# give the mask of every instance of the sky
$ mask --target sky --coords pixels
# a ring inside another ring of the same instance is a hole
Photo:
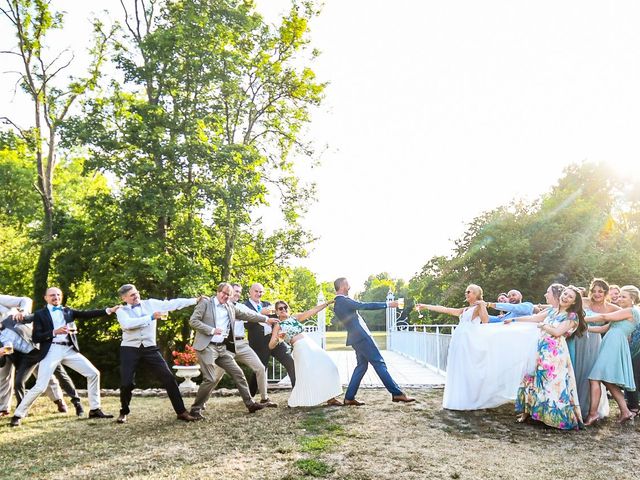
[[[301,173],[317,184],[317,200],[302,223],[318,238],[309,257],[295,262],[314,271],[322,282],[346,275],[357,291],[369,275],[385,272],[408,281],[433,255],[448,255],[470,221],[483,212],[518,199],[531,201],[549,190],[569,164],[585,161],[607,162],[605,167],[636,174],[640,149],[640,1],[616,1],[428,1],[326,0],[321,14],[311,25],[312,45],[323,53],[312,67],[320,80],[329,82],[322,107],[315,110],[306,135],[319,146],[321,166]],[[78,48],[89,34],[85,20],[93,8],[90,2],[65,3],[68,13],[65,31],[60,34],[57,45]],[[21,113],[21,98],[12,94],[10,75],[0,76],[0,112]],[[284,0],[262,0],[258,8],[272,22],[288,5]],[[120,17],[119,1],[104,0],[99,8],[109,8],[113,17]],[[2,49],[11,42],[4,27],[0,31]]]

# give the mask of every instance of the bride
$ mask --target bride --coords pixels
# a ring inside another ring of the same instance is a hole
[[[452,308],[435,305],[416,304],[418,310],[426,310],[458,316],[460,320],[452,335],[448,353],[446,379],[442,408],[454,410],[472,410],[496,407],[515,399],[523,372],[535,361],[538,332],[537,328],[530,324],[488,324],[488,315],[481,286],[470,284],[465,291],[465,300],[469,306],[461,308]]]
[[[305,335],[302,323],[335,301],[329,301],[319,305],[305,312],[293,315],[289,313],[289,305],[285,302],[280,300],[275,303],[275,308],[279,323],[274,325],[269,345],[272,350],[278,343],[283,341],[291,345],[296,375],[296,383],[291,392],[288,402],[288,407],[313,406],[318,405],[324,402],[331,406],[343,406],[341,402],[335,397],[342,394],[342,388],[338,368],[326,352],[311,338]]]

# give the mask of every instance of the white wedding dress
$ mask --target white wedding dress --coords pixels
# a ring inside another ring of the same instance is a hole
[[[465,310],[460,317],[460,321],[452,336],[448,354],[446,380],[443,401],[443,408],[454,410],[471,410],[493,408],[515,399],[518,388],[525,372],[534,370],[537,356],[537,344],[540,331],[534,323],[488,324],[481,324],[479,317],[472,318],[476,308],[470,307]]]

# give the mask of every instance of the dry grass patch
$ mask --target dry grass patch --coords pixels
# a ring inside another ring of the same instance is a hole
[[[578,477],[587,480],[635,478],[640,424],[621,426],[611,419],[594,428],[578,432],[562,432],[536,425],[516,425],[512,404],[493,410],[470,412],[451,412],[440,409],[442,390],[419,390],[407,392],[420,399],[416,405],[394,405],[384,390],[363,390],[358,398],[368,403],[363,407],[290,409],[285,407],[288,392],[273,393],[272,398],[280,403],[280,409],[268,409],[249,415],[238,397],[211,399],[206,414],[207,420],[193,424],[178,423],[167,398],[134,398],[129,424],[119,425],[111,420],[81,420],[53,413],[53,407],[48,400],[40,398],[21,428],[10,428],[6,418],[0,427],[0,478],[66,479],[75,478],[100,479],[260,479],[288,480],[310,478],[364,480],[400,478],[405,479],[549,479]],[[103,409],[117,414],[117,398],[105,398]]]

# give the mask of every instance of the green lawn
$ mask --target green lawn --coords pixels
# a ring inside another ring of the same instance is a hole
[[[281,405],[249,415],[238,396],[212,398],[208,403],[204,421],[188,424],[177,421],[167,398],[134,398],[128,424],[120,425],[113,420],[86,420],[54,413],[54,405],[46,398],[39,398],[20,428],[11,428],[7,417],[0,421],[0,479],[165,480],[294,480],[323,478],[333,480],[471,480],[482,479],[527,480],[578,478],[582,480],[621,479],[637,478],[637,448],[640,426],[632,422],[621,426],[615,420],[617,409],[612,401],[612,417],[580,432],[563,432],[538,425],[516,423],[513,402],[495,409],[464,412],[442,410],[442,389],[407,389],[407,393],[417,398],[417,403],[405,405],[393,403],[385,389],[361,389],[357,397],[367,404],[362,407],[337,407],[286,408],[289,391],[273,391],[270,397]],[[103,411],[118,413],[118,397],[103,398]]]
[[[346,340],[346,331],[337,332],[331,331],[326,333],[326,351],[351,350],[351,347],[347,347],[345,344]],[[376,343],[381,350],[386,349],[386,331],[374,331],[372,335]]]

